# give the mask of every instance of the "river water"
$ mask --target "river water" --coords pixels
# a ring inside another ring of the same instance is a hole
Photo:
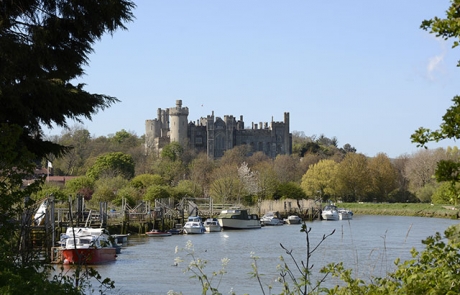
[[[292,252],[298,262],[306,260],[306,235],[300,231],[301,225],[284,225],[259,229],[236,231],[226,231],[196,235],[176,235],[165,237],[130,236],[128,243],[123,249],[116,262],[95,267],[103,278],[107,277],[115,281],[116,290],[109,294],[166,294],[171,290],[184,294],[201,294],[201,286],[198,278],[190,278],[194,273],[184,271],[192,257],[179,249],[184,249],[189,240],[193,245],[195,257],[207,261],[204,271],[209,278],[222,268],[222,258],[228,258],[227,272],[219,283],[219,277],[214,277],[212,283],[223,295],[233,291],[237,294],[262,294],[258,281],[251,276],[253,262],[251,255],[257,256],[257,266],[266,294],[270,294],[267,286],[272,285],[271,294],[280,294],[281,286],[276,281],[279,275],[277,267],[280,262],[279,257],[283,256],[291,268],[295,267],[291,259],[281,247],[280,243]],[[393,261],[399,257],[403,260],[411,259],[410,249],[414,247],[419,250],[423,249],[422,240],[438,232],[442,233],[449,225],[458,224],[456,220],[429,218],[389,216],[355,216],[351,221],[317,221],[306,223],[312,229],[309,235],[311,247],[316,246],[323,236],[335,230],[334,234],[325,240],[312,256],[313,272],[317,274],[322,266],[334,262],[344,262],[346,268],[352,269],[359,277],[365,280],[373,276],[383,276],[394,269]],[[330,277],[326,283],[330,285],[339,283]],[[175,265],[175,257],[180,257],[185,261]],[[176,254],[176,246],[179,250]]]

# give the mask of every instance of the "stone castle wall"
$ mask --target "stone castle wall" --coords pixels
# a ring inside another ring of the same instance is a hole
[[[292,153],[292,136],[289,129],[289,113],[284,113],[284,121],[265,123],[252,124],[251,128],[245,129],[242,115],[238,121],[234,116],[215,117],[214,112],[210,115],[195,122],[188,122],[188,117],[189,111],[187,107],[182,107],[182,100],[176,100],[176,106],[165,110],[158,109],[156,119],[146,120],[145,147],[149,150],[155,150],[158,154],[163,146],[171,142],[175,141],[181,144],[188,144],[190,148],[205,152],[211,158],[220,158],[228,150],[241,145],[249,145],[252,152],[260,151],[273,158],[280,154],[286,154],[288,155]]]

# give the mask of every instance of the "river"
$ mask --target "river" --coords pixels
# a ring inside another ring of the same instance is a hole
[[[276,267],[280,262],[279,257],[283,256],[290,266],[294,267],[291,259],[281,247],[280,243],[292,252],[298,262],[306,259],[306,235],[300,231],[301,225],[283,225],[258,229],[237,231],[226,231],[196,235],[176,235],[165,237],[130,236],[128,243],[123,249],[116,262],[95,267],[103,278],[107,277],[115,281],[116,289],[109,294],[130,294],[134,295],[155,294],[166,294],[171,290],[184,294],[201,294],[201,286],[197,278],[190,278],[194,273],[184,271],[192,257],[184,251],[176,251],[176,247],[180,249],[185,248],[188,241],[193,244],[195,258],[200,258],[207,261],[204,271],[211,279],[212,273],[221,270],[223,257],[229,259],[224,276],[219,284],[219,277],[214,277],[212,283],[223,295],[233,291],[237,294],[262,294],[261,290],[256,278],[251,277],[252,267],[251,255],[257,256],[257,266],[266,294],[270,294],[267,286],[273,286],[271,294],[279,294],[281,289],[280,284],[276,282],[279,272]],[[321,267],[332,262],[342,262],[362,279],[368,279],[372,276],[381,276],[394,269],[393,261],[399,257],[404,260],[412,259],[409,252],[412,247],[423,250],[422,240],[438,232],[442,233],[449,225],[458,224],[456,220],[432,218],[389,216],[355,216],[351,221],[317,221],[306,223],[311,228],[310,241],[312,248],[326,235],[335,230],[334,234],[325,240],[312,255],[313,273],[318,273]],[[176,265],[175,257],[180,257],[185,261]],[[338,283],[331,278],[327,283],[331,284]]]

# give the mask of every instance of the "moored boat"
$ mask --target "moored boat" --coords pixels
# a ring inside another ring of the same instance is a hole
[[[189,234],[201,234],[205,232],[205,229],[202,222],[196,221],[187,221],[183,227],[183,229],[184,233]]]
[[[263,215],[260,220],[262,226],[274,226],[283,225],[284,223],[284,221],[279,218],[277,212],[274,212],[270,211]]]
[[[152,237],[164,237],[171,236],[172,234],[171,232],[167,231],[168,232],[161,231],[154,229],[150,230],[152,231],[146,232],[146,234],[147,236]]]
[[[337,208],[335,205],[328,205],[324,207],[324,208],[321,215],[323,220],[334,220],[334,221],[339,219],[339,216]]]
[[[257,214],[249,214],[248,209],[226,209],[222,210],[217,219],[222,229],[254,229],[261,228],[260,220]]]
[[[351,220],[353,216],[353,212],[347,209],[343,208],[340,208],[336,211],[338,211],[339,219],[342,220]]]
[[[219,232],[221,231],[221,227],[217,219],[218,218],[209,218],[205,220],[204,225],[206,232]]]
[[[110,235],[106,229],[100,228],[95,229],[91,228],[75,228],[71,227],[67,229],[66,234],[61,236],[61,249],[58,250],[61,252],[62,258],[64,264],[100,264],[115,261],[117,256],[117,250],[112,243]]]
[[[289,217],[285,219],[285,222],[288,224],[299,224],[303,221],[302,220],[299,216],[295,215],[289,215],[291,216],[287,216]]]

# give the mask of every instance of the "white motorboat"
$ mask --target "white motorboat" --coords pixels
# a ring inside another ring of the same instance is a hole
[[[226,209],[222,210],[217,219],[222,229],[256,229],[261,228],[261,223],[258,214],[250,214],[247,209]]]
[[[347,209],[343,208],[340,208],[336,211],[338,211],[339,220],[351,220],[353,216],[353,212]]]
[[[112,239],[106,229],[98,228],[69,227],[64,235],[62,233],[60,242],[62,246],[59,250],[61,253],[64,264],[87,263],[85,264],[98,264],[113,261],[117,258],[117,249],[112,243]]]
[[[287,216],[289,217],[285,219],[285,223],[292,224],[299,224],[303,221],[302,220],[299,216],[295,215],[289,215],[291,216]]]
[[[188,220],[183,227],[183,232],[187,234],[201,234],[205,232],[205,228],[200,217],[198,216],[190,216],[188,219]]]
[[[221,231],[221,227],[217,219],[218,218],[209,218],[205,220],[204,225],[206,232],[219,232]]]
[[[323,220],[334,220],[334,221],[339,219],[339,216],[337,208],[335,205],[328,205],[324,207],[324,208],[321,215]]]
[[[205,232],[205,229],[202,223],[200,222],[193,221],[189,221],[188,223],[187,221],[183,227],[183,229],[184,233],[189,234],[201,234]]]
[[[261,225],[266,226],[274,226],[283,225],[284,223],[284,221],[279,218],[277,212],[273,212],[272,211],[268,212],[260,218]]]

